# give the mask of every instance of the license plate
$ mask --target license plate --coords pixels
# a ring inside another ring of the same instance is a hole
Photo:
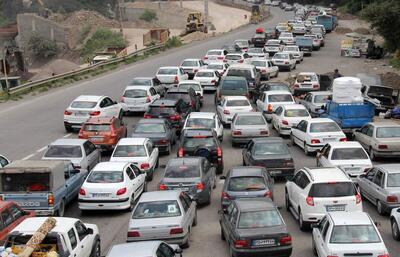
[[[92,197],[101,198],[105,198],[110,196],[112,194],[108,193],[92,193]]]
[[[354,171],[358,171],[361,169],[359,168],[355,167],[357,168],[344,168],[344,170],[349,172]]]
[[[182,188],[178,188],[178,190],[186,192],[190,190],[189,189],[188,187],[180,187]]]
[[[326,206],[326,211],[329,212],[341,211],[345,211],[345,205],[329,205],[331,206]]]
[[[270,246],[275,245],[275,240],[273,239],[263,239],[259,240],[253,240],[252,242],[252,246]]]
[[[324,138],[323,141],[326,142],[336,141],[336,138]]]
[[[301,84],[302,87],[306,88],[310,88],[313,86],[310,84]]]
[[[102,137],[90,137],[90,141],[95,142],[103,142],[104,138]]]
[[[75,116],[86,116],[87,114],[88,113],[82,112],[75,112]]]
[[[283,172],[279,170],[271,170],[273,171],[269,171],[271,175],[275,175],[280,174]]]

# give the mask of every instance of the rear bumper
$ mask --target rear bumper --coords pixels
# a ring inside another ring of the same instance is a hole
[[[400,157],[400,152],[384,151],[376,151],[374,148],[373,150],[373,154],[374,152],[375,156],[389,158]]]
[[[232,248],[232,253],[233,257],[263,257],[267,256],[274,257],[288,257],[291,255],[292,251],[292,246],[277,246],[279,247],[258,248],[242,249]]]
[[[266,168],[268,173],[273,177],[286,177],[293,176],[295,171],[295,170],[294,166],[293,168]]]
[[[124,103],[121,103],[121,104],[123,111],[128,112],[126,111],[133,112],[143,112],[147,111],[148,107],[149,107],[150,103],[143,104],[141,105],[128,105]]]
[[[188,233],[185,235],[180,237],[166,238],[149,238],[143,239],[131,237],[127,237],[127,242],[137,242],[153,240],[158,240],[163,241],[169,244],[176,244],[181,245],[185,243],[188,237]]]
[[[78,199],[79,207],[79,209],[84,210],[119,210],[126,209],[130,207],[130,203],[129,198],[121,198],[123,199],[102,200],[92,199],[94,200],[84,199]]]
[[[382,202],[382,205],[383,209],[386,213],[390,213],[392,209],[400,207],[400,204],[399,203],[395,204],[386,203]]]
[[[32,211],[37,215],[35,216],[51,216],[55,215],[56,211],[57,210],[51,209],[44,209],[42,210],[29,210]]]
[[[155,147],[157,147],[160,153],[164,153],[168,152],[169,147],[169,143],[168,145],[155,145]]]

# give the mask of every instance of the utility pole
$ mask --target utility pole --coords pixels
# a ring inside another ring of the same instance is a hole
[[[121,4],[125,1],[123,0],[118,0],[118,13],[119,19],[120,31],[123,37],[123,30],[122,15]]]
[[[7,72],[6,59],[6,48],[4,45],[3,50],[3,65],[2,63],[3,67],[4,75],[6,86],[6,92],[8,96],[9,94],[9,85]]]
[[[208,30],[208,19],[209,11],[208,4],[208,0],[204,0],[204,17],[205,15],[204,21],[204,25],[206,29],[207,32]]]

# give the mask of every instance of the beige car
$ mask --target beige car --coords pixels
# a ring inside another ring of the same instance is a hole
[[[360,142],[361,145],[366,149],[370,156],[370,159],[373,160],[377,157],[386,157],[391,158],[400,157],[400,125],[392,122],[373,122],[365,125],[360,129],[356,130],[354,133],[354,139]]]

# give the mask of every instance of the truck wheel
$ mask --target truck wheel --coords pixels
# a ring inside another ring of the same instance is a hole
[[[101,255],[101,251],[100,242],[101,241],[97,240],[94,247],[93,247],[90,257],[100,257]]]
[[[65,209],[65,202],[63,199],[60,204],[59,208],[56,213],[56,216],[61,217],[65,216],[64,215]]]

